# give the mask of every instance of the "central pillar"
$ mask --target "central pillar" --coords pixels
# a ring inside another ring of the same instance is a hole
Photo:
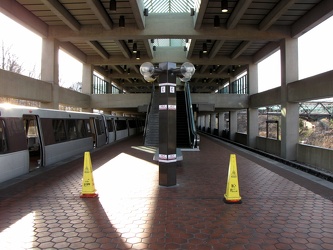
[[[176,146],[176,75],[174,71],[177,68],[175,63],[165,62],[167,63],[160,63],[159,66],[162,72],[159,76],[159,89],[160,93],[159,106],[159,153],[158,157],[159,165],[159,185],[164,186],[173,186],[177,184],[176,175],[177,161]]]

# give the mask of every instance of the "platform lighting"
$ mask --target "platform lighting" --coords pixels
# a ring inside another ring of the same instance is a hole
[[[207,43],[203,43],[203,48],[202,52],[205,53],[207,53]]]
[[[140,60],[140,51],[137,51],[136,54],[136,59],[139,60]]]
[[[221,11],[224,13],[228,12],[228,0],[221,0]]]
[[[109,7],[110,11],[116,11],[116,0],[110,0],[110,6]]]
[[[133,46],[133,53],[137,53],[137,43],[134,43]]]

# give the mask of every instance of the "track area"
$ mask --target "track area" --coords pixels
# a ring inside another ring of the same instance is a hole
[[[137,136],[108,145],[91,154],[95,187],[99,194],[98,198],[80,198],[83,161],[82,157],[54,168],[37,170],[24,180],[2,188],[0,192],[0,241],[3,249],[201,249],[333,249],[333,189],[331,183],[297,170],[290,171],[284,165],[234,146],[203,135],[200,144],[200,151],[183,151],[183,160],[177,170],[177,186],[167,188],[158,186],[158,163],[153,161],[154,149],[142,147],[142,137]],[[224,204],[223,199],[226,187],[230,154],[236,154],[240,191],[243,204]]]

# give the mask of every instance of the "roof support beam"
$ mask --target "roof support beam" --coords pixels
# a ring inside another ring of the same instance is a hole
[[[208,58],[210,58],[210,59],[216,56],[216,55],[219,51],[223,45],[225,41],[223,40],[217,40],[213,45],[209,53]]]
[[[149,58],[153,58],[153,45],[151,44],[149,39],[144,39],[143,42],[146,49],[146,53],[147,52]]]
[[[271,42],[269,43],[255,54],[253,57],[253,63],[258,63],[266,58],[280,49],[280,43],[278,42]]]
[[[195,47],[196,39],[191,39],[190,41],[190,45],[189,45],[187,53],[186,58],[190,59],[191,58]]]
[[[126,58],[131,58],[132,56],[131,52],[127,46],[125,41],[123,40],[115,40],[114,42],[116,43],[123,54]]]
[[[233,29],[238,23],[252,2],[254,0],[239,0],[235,8],[231,14],[227,22],[227,29]]]
[[[202,24],[203,18],[207,8],[208,2],[208,0],[201,0],[200,7],[200,9],[199,10],[195,10],[195,15],[193,16],[194,28],[195,30],[200,29]]]
[[[22,25],[30,30],[31,30],[44,38],[48,36],[48,25],[42,21],[25,8],[15,0],[1,0],[0,3],[0,10],[5,14]]]
[[[194,30],[190,28],[188,23],[180,26],[179,23],[170,21],[170,25],[164,29],[160,28],[164,26],[156,18],[148,19],[156,22],[157,23],[152,23],[143,30],[139,30],[127,24],[125,28],[116,28],[110,31],[106,30],[101,26],[95,25],[88,25],[82,26],[80,32],[75,32],[65,27],[57,26],[49,26],[49,32],[50,36],[54,37],[60,41],[75,41],[80,42],[90,40],[126,40],[135,38],[138,39],[153,39],[157,38],[164,39],[162,38],[170,39],[182,39],[186,38],[191,39],[202,39],[202,37],[213,40],[231,40],[260,41],[264,40],[269,41],[274,41],[286,38],[290,38],[290,28],[283,26],[273,26],[267,30],[263,31],[259,31],[256,25],[239,25],[230,31],[225,28],[214,29],[216,28],[209,26],[205,26],[198,30]]]
[[[159,48],[157,55],[152,59],[151,59],[146,56],[141,56],[140,60],[133,58],[127,59],[122,56],[113,56],[108,59],[104,59],[99,56],[87,56],[87,63],[95,65],[121,65],[125,64],[130,65],[136,65],[146,61],[150,61],[154,64],[155,63],[159,63],[165,61],[172,61],[176,63],[182,63],[188,61],[186,57],[185,53],[182,48],[176,48],[163,50],[163,48]],[[252,64],[252,56],[240,56],[236,59],[232,59],[228,56],[217,56],[209,60],[204,60],[198,56],[193,56],[190,61],[195,65],[235,65]]]
[[[231,58],[234,59],[241,55],[252,43],[253,42],[247,41],[243,41],[233,52],[231,55]]]
[[[107,51],[100,45],[98,41],[88,41],[87,44],[89,44],[102,58],[107,59],[109,58],[109,55]]]
[[[56,15],[69,27],[73,30],[76,31],[80,31],[81,27],[80,23],[73,17],[70,13],[59,1],[55,0],[41,0],[45,5],[49,7],[52,12]]]
[[[276,6],[275,8],[271,10],[269,14],[260,22],[259,26],[259,30],[266,30],[275,23],[277,19],[289,9],[291,5],[293,5],[296,0],[281,0]]]
[[[83,63],[86,63],[87,59],[87,55],[85,54],[79,49],[71,43],[69,42],[62,42],[59,44],[59,48],[60,47],[72,56],[78,60]]]
[[[113,22],[110,17],[106,11],[104,7],[99,0],[86,0],[87,4],[89,5],[91,9],[102,25],[106,30],[111,30],[113,26]]]
[[[297,38],[303,34],[310,30],[320,23],[328,18],[333,15],[333,1],[331,0],[325,0],[323,1],[322,1],[309,12],[303,16],[296,22],[292,25],[291,30],[291,35],[293,38]]]
[[[132,9],[135,21],[139,29],[141,29],[141,30],[145,28],[145,17],[143,14],[144,8],[143,1],[141,0],[133,0],[129,1],[130,4]]]

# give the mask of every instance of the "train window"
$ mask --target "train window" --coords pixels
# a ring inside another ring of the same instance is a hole
[[[129,120],[129,127],[132,128],[136,128],[137,126],[136,120]]]
[[[76,121],[74,120],[67,120],[67,135],[69,136],[69,140],[74,140],[78,138],[76,125]]]
[[[84,138],[88,136],[87,133],[85,124],[85,120],[77,120],[77,134],[78,138]]]
[[[114,120],[112,118],[111,120],[107,120],[107,124],[108,130],[109,132],[113,132],[114,130],[114,122],[113,124]]]
[[[116,120],[116,127],[117,131],[123,130],[127,129],[127,125],[126,120]]]
[[[102,125],[102,121],[98,119],[95,119],[96,128],[98,136],[99,135],[104,134],[104,131]]]
[[[26,135],[23,124],[23,120],[20,118],[6,118],[2,120],[2,121],[6,122],[1,124],[5,125],[6,131],[6,135],[5,133],[6,138],[7,152],[15,152],[28,149],[27,148],[26,137]]]
[[[5,133],[5,124],[3,120],[0,120],[0,153],[4,153],[7,152],[8,148],[7,147],[7,141]]]
[[[60,119],[54,119],[53,121],[52,119],[53,130],[56,143],[57,142],[61,142],[66,141],[67,137],[66,136],[66,132],[65,127],[64,120]]]
[[[27,136],[28,138],[33,137],[35,138],[38,137],[38,131],[36,123],[36,120],[26,120],[27,134]]]

